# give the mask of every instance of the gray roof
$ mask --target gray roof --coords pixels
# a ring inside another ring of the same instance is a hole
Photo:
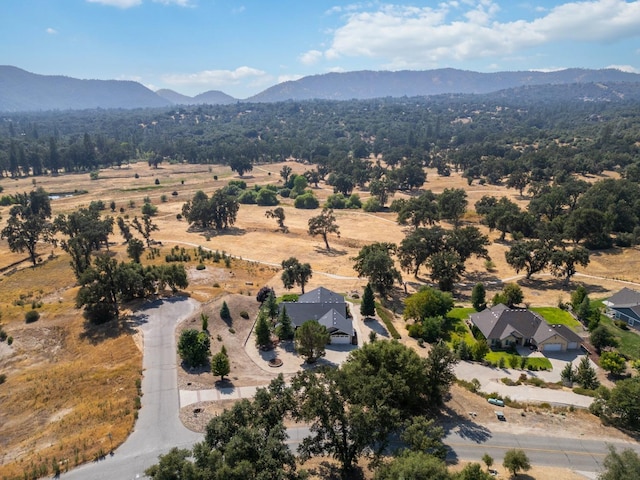
[[[578,344],[582,344],[582,338],[565,325],[558,324],[550,325],[544,322],[536,333],[534,339],[537,344],[541,343],[557,334],[564,338],[568,343],[575,342]]]
[[[540,324],[545,321],[532,311],[525,309],[511,309],[501,303],[489,309],[470,315],[471,320],[479,329],[487,339],[503,339],[514,333],[514,336],[526,338],[533,338]]]
[[[618,292],[607,299],[604,303],[612,308],[616,308],[631,307],[640,305],[640,292],[625,287]]]
[[[581,343],[582,339],[574,332],[564,325],[550,325],[536,313],[526,309],[511,309],[502,304],[493,307],[471,315],[470,318],[487,339],[497,339],[502,341],[510,335],[515,337],[534,340],[537,344],[543,342],[557,333],[568,341]]]
[[[319,323],[327,328],[330,334],[341,333],[348,335],[352,335],[353,333],[352,320],[346,318],[334,309],[332,309],[329,311],[319,319]]]
[[[344,318],[347,317],[345,298],[323,287],[320,287],[300,296],[297,302],[282,302],[279,308],[286,307],[287,314],[291,319],[293,326],[298,327],[308,320],[315,320],[319,321],[329,310],[334,310]],[[345,332],[351,334],[351,328]]]
[[[298,299],[298,303],[311,303],[334,304],[344,304],[345,302],[344,297],[323,287],[320,287],[313,290],[302,295]]]

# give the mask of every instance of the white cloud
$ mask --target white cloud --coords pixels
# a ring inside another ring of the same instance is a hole
[[[280,75],[277,79],[277,83],[281,83],[289,81],[294,81],[298,80],[304,76],[302,75],[291,74],[289,75]]]
[[[59,32],[55,29],[50,27],[45,30],[45,31],[47,34],[54,35],[58,33]]]
[[[378,5],[375,10],[344,13],[345,24],[334,31],[331,46],[323,53],[328,60],[360,56],[379,59],[387,63],[387,68],[421,68],[433,66],[443,61],[458,61],[476,59],[482,57],[509,55],[529,48],[564,40],[594,43],[611,43],[621,39],[640,36],[640,1],[627,2],[623,0],[590,0],[569,2],[555,7],[532,20],[496,21],[499,5],[491,0],[444,1],[433,7],[414,7],[398,5]]]
[[[615,69],[619,70],[623,72],[632,73],[640,73],[640,69],[634,67],[630,65],[610,65],[604,68],[611,69]]]
[[[304,53],[300,56],[300,60],[302,64],[309,65],[313,65],[317,63],[323,57],[323,53],[318,50],[311,50]]]
[[[90,3],[97,3],[109,6],[112,6],[125,9],[140,5],[142,2],[142,0],[86,0]]]
[[[143,0],[85,0],[91,3],[97,3],[101,4],[120,8],[125,9],[141,5],[143,2]],[[175,5],[185,7],[191,6],[191,0],[153,0],[153,2],[162,4],[167,5]]]
[[[266,72],[246,66],[242,66],[234,70],[209,70],[188,74],[167,74],[162,76],[162,80],[167,84],[175,86],[186,86],[216,88],[221,88],[240,84],[241,83],[261,84],[265,81],[265,77],[270,78]]]

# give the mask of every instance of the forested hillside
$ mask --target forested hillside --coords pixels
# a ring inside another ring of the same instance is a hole
[[[410,191],[422,187],[426,179],[423,167],[436,168],[439,175],[449,175],[453,169],[462,173],[469,183],[505,184],[531,196],[528,211],[520,211],[514,204],[485,202],[474,206],[486,224],[518,239],[528,237],[548,240],[561,237],[591,248],[636,244],[640,235],[640,88],[635,84],[597,84],[524,87],[483,95],[456,95],[351,101],[318,101],[222,105],[124,111],[112,110],[17,114],[5,117],[0,125],[0,170],[3,176],[38,175],[92,170],[142,159],[155,166],[162,162],[226,164],[241,175],[251,170],[254,164],[293,158],[309,164],[306,181],[313,184],[323,179],[339,193],[347,197],[355,187],[367,187],[379,200],[381,209],[396,190]],[[618,170],[624,179],[590,184],[570,174],[596,175],[606,170]],[[391,207],[401,211],[403,206],[397,203]],[[293,179],[284,180],[293,189]]]

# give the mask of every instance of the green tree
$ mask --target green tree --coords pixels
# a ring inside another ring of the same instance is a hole
[[[274,291],[271,290],[262,306],[262,308],[272,321],[278,316],[279,310]]]
[[[483,453],[482,460],[483,462],[486,466],[488,470],[491,469],[492,465],[494,464],[494,460],[492,456],[487,453],[485,453],[484,455]]]
[[[262,347],[267,347],[271,345],[271,332],[267,318],[266,314],[260,310],[255,327],[256,341],[257,346]]]
[[[590,263],[589,252],[585,247],[577,246],[571,250],[565,249],[557,249],[552,251],[550,258],[551,271],[554,276],[564,279],[564,287],[568,286],[571,278],[577,271],[577,266],[585,267]]]
[[[413,451],[407,451],[395,458],[391,462],[382,465],[377,471],[375,475],[375,480],[397,480],[401,479],[424,480],[450,480],[451,476],[448,471],[444,461],[426,453]]]
[[[440,426],[436,426],[435,421],[423,416],[415,416],[406,422],[406,427],[400,437],[403,443],[407,445],[409,450],[426,453],[442,460],[446,458],[447,449],[443,442],[444,434],[444,429]]]
[[[365,317],[370,317],[375,315],[375,301],[373,289],[369,283],[366,284],[362,298],[362,302],[360,306],[360,313]]]
[[[437,282],[439,288],[444,291],[449,292],[453,291],[455,284],[460,281],[465,270],[464,264],[459,254],[452,250],[445,250],[435,254],[429,258],[428,263],[431,270],[430,277],[433,281]]]
[[[570,386],[576,379],[576,371],[572,363],[568,363],[567,362],[560,375],[562,382]]]
[[[178,343],[178,352],[184,363],[188,366],[194,367],[204,365],[207,361],[209,357],[210,340],[208,334],[205,332],[194,329],[182,330]]]
[[[145,470],[145,475],[155,480],[173,480],[177,479],[184,480],[196,480],[200,477],[197,472],[197,467],[188,459],[191,455],[191,451],[186,449],[179,449],[176,446],[167,453],[159,456],[159,462]]]
[[[512,449],[505,452],[503,463],[504,468],[511,472],[512,476],[516,476],[519,471],[527,471],[531,469],[531,466],[528,458],[524,451],[517,449]]]
[[[453,188],[451,189],[445,188],[443,192],[437,197],[438,206],[441,219],[450,220],[453,224],[455,229],[459,226],[460,220],[466,211],[467,205],[468,204],[467,195],[464,189],[459,189]]]
[[[426,376],[430,401],[436,405],[441,405],[444,401],[444,399],[455,379],[454,367],[458,360],[455,355],[444,342],[440,341],[432,347],[426,360],[427,371]]]
[[[229,162],[229,167],[230,165],[231,170],[237,172],[240,177],[243,177],[244,173],[252,171],[253,165],[251,159],[246,157],[242,155],[238,155],[233,157]]]
[[[208,326],[209,316],[203,312],[202,312],[200,316],[201,322],[201,326],[203,331],[208,331]]]
[[[525,269],[527,279],[531,278],[532,275],[543,270],[548,266],[552,253],[551,249],[542,240],[525,240],[513,243],[510,249],[505,253],[505,257],[508,264],[514,268],[517,273]]]
[[[284,233],[288,233],[288,227],[284,223],[285,217],[285,213],[283,207],[278,207],[272,210],[267,210],[264,215],[268,218],[272,218],[276,219],[279,229]]]
[[[412,320],[416,322],[420,321],[428,317],[445,317],[453,307],[454,303],[453,298],[450,293],[437,290],[428,286],[424,286],[417,292],[411,295],[405,299],[405,308],[403,314],[404,320]]]
[[[600,325],[591,332],[590,337],[590,341],[593,346],[599,354],[605,347],[613,347],[617,346],[617,342],[614,336],[608,328],[604,325]]]
[[[432,225],[439,219],[438,203],[436,201],[436,197],[430,190],[426,190],[417,197],[412,197],[408,200],[402,199],[393,201],[391,205],[391,210],[397,213],[397,220],[399,224],[404,225],[410,224],[415,230],[421,226]]]
[[[621,452],[616,451],[615,447],[608,445],[609,452],[605,458],[603,463],[605,470],[598,476],[598,480],[635,480],[640,478],[640,458],[637,452],[631,449],[625,449]]]
[[[50,242],[52,237],[51,210],[50,200],[46,191],[39,186],[37,190],[22,194],[14,195],[14,204],[9,211],[9,217],[5,226],[0,233],[1,238],[6,238],[11,252],[27,252],[34,267],[37,265],[38,256],[37,251],[37,246],[40,241]]]
[[[446,246],[445,240],[446,236],[446,231],[437,225],[429,228],[417,228],[411,232],[402,240],[398,249],[398,257],[402,268],[408,272],[413,271],[414,277],[418,274],[420,267],[426,263],[430,257],[444,250]]]
[[[471,297],[471,301],[473,306],[476,311],[483,311],[486,307],[486,291],[484,286],[481,282],[477,282],[474,286],[472,290]]]
[[[325,348],[330,340],[330,336],[325,326],[320,324],[317,320],[308,320],[301,325],[295,332],[294,340],[297,353],[305,357],[307,363],[313,363],[319,358],[325,355]]]
[[[339,369],[323,369],[319,372],[303,371],[295,376],[292,381],[296,407],[293,412],[293,419],[305,422],[310,426],[311,435],[303,439],[298,448],[299,457],[303,462],[316,455],[328,455],[340,462],[343,479],[352,478],[358,458],[374,445],[377,429],[376,421],[379,417],[369,410],[357,404],[351,404],[345,391],[346,383]]]
[[[230,373],[230,362],[228,356],[226,352],[220,351],[212,357],[211,364],[212,373],[217,376],[220,376],[220,381],[224,381],[224,377]]]
[[[578,383],[584,388],[594,390],[600,385],[600,383],[597,378],[597,375],[595,370],[591,365],[589,358],[586,356],[584,356],[579,363],[576,369],[575,378]]]
[[[617,425],[636,431],[640,430],[640,405],[638,401],[640,397],[640,377],[635,377],[625,379],[617,382],[614,388],[611,390],[609,398],[606,402],[605,414],[606,418]]]
[[[521,288],[518,284],[514,283],[508,283],[504,285],[503,289],[500,293],[495,296],[492,303],[494,304],[502,303],[506,305],[510,308],[512,308],[516,305],[520,304],[524,300],[524,296],[523,292]]]
[[[280,175],[286,185],[292,172],[292,168],[289,166],[285,165],[281,168],[280,173]]]
[[[601,353],[600,360],[600,367],[609,372],[613,375],[617,376],[623,373],[626,369],[626,362],[624,358],[619,353],[610,351],[606,351]]]
[[[336,223],[336,220],[332,210],[325,207],[322,211],[321,214],[315,217],[311,217],[308,221],[308,233],[312,236],[321,235],[325,243],[327,251],[330,251],[330,247],[328,241],[328,234],[333,233],[340,237],[339,227]]]
[[[144,244],[142,241],[135,238],[132,238],[129,242],[127,246],[127,252],[128,256],[132,259],[132,261],[136,263],[140,263],[142,255],[145,249]]]
[[[402,278],[400,273],[395,267],[391,254],[395,249],[395,245],[387,243],[379,243],[377,242],[361,248],[357,257],[352,258],[355,262],[354,269],[358,274],[359,277],[367,277],[372,286],[383,298],[396,281],[402,282]]]
[[[286,306],[283,305],[278,318],[278,322],[277,335],[280,340],[290,340],[294,338],[294,329],[290,318],[286,311]]]
[[[283,271],[281,275],[281,278],[285,288],[290,290],[296,284],[301,287],[301,290],[304,295],[304,288],[308,281],[312,276],[312,270],[310,264],[307,263],[301,264],[298,259],[294,257],[290,257],[289,259],[282,261],[282,265]]]
[[[583,285],[579,285],[576,289],[571,295],[571,304],[574,311],[577,310],[580,305],[583,301],[588,295],[588,293],[586,289]]]
[[[393,196],[397,188],[397,184],[393,181],[385,177],[377,180],[371,180],[369,188],[371,195],[377,198],[383,208],[390,196]]]
[[[139,220],[137,216],[135,216],[132,222],[132,226],[140,233],[146,242],[148,248],[151,246],[151,235],[153,231],[156,231],[160,228],[154,223],[149,215],[142,215],[142,221]]]

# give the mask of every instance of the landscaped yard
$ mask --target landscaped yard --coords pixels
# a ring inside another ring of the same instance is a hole
[[[500,364],[500,359],[503,358],[505,368],[520,368],[522,359],[521,355],[503,351],[492,351],[485,356],[485,360],[490,363],[496,365]],[[551,362],[546,357],[527,357],[527,360],[525,368],[532,370],[552,370]],[[511,362],[514,356],[517,359],[517,363],[514,367]]]
[[[560,324],[566,326],[574,331],[578,332],[582,330],[582,326],[580,322],[574,318],[566,311],[556,307],[534,307],[530,309],[543,317],[549,324],[554,325]]]
[[[628,330],[624,330],[618,327],[614,324],[612,319],[605,315],[600,315],[600,323],[606,326],[609,330],[616,338],[618,342],[618,351],[622,354],[633,360],[640,359],[640,334],[636,331],[630,328]],[[603,311],[604,307],[601,300],[597,301],[592,301],[592,304]]]
[[[466,319],[470,316],[469,315],[475,312],[475,308],[454,308],[447,314],[448,322],[448,326],[447,330],[444,334],[444,338],[448,345],[452,348],[458,343],[463,340],[471,347],[476,341],[466,323]]]

